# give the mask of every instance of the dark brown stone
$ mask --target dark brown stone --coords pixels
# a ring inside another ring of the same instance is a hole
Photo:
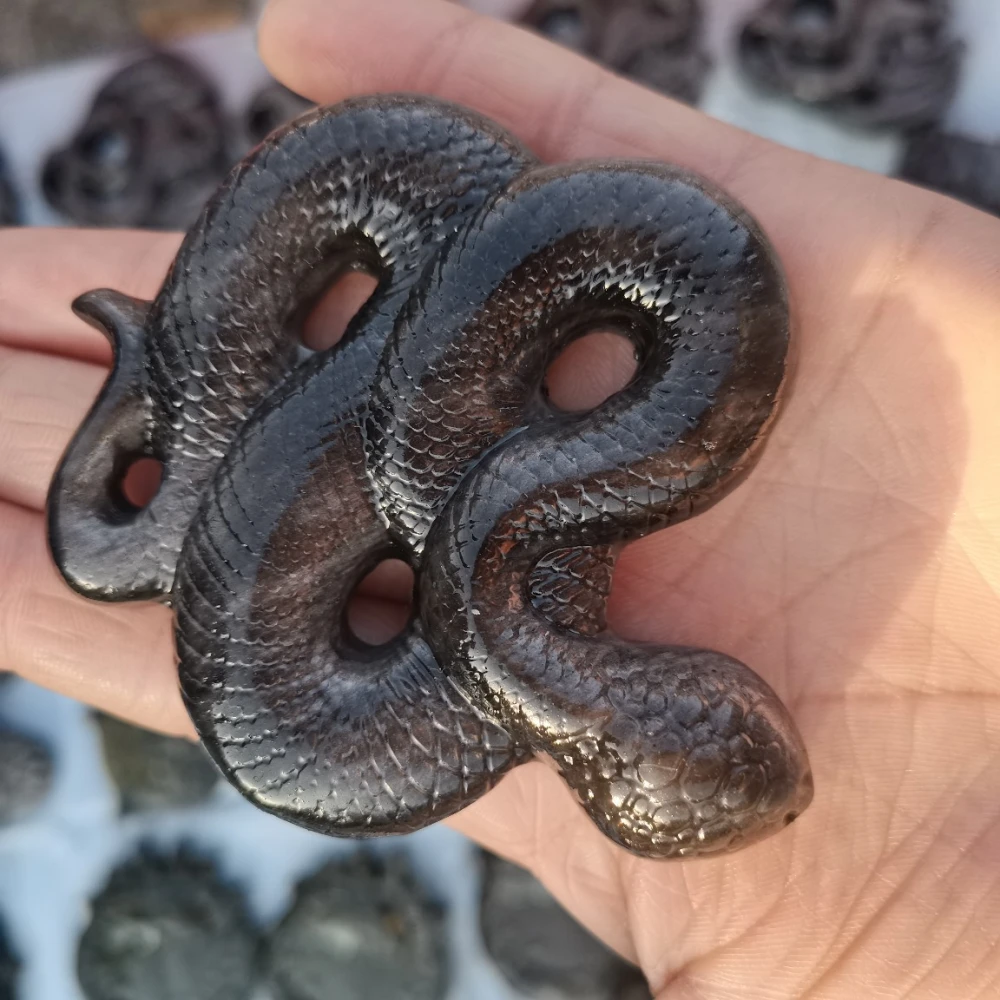
[[[786,291],[775,250],[743,211],[709,185],[666,164],[610,161],[537,169],[524,149],[497,126],[459,107],[413,96],[374,95],[308,114],[255,148],[212,199],[151,303],[108,288],[82,294],[72,307],[117,343],[116,366],[54,475],[47,503],[50,552],[66,583],[88,599],[123,601],[170,597],[181,693],[205,746],[235,789],[264,811],[325,834],[362,838],[418,830],[463,809],[533,753],[548,752],[598,828],[624,848],[644,857],[693,856],[740,849],[782,830],[812,801],[813,783],[803,739],[781,700],[749,667],[715,650],[573,639],[571,629],[593,630],[607,598],[608,564],[623,544],[696,514],[744,481],[785,389],[790,332]],[[538,420],[548,363],[585,332],[611,329],[630,350],[635,372],[620,396],[568,421]],[[353,630],[350,611],[359,580],[390,557],[414,567],[414,605],[397,640],[372,646]],[[301,324],[329,283],[353,271],[366,271],[378,287],[335,351],[303,358]],[[163,472],[144,504],[126,489],[131,469],[151,464]],[[559,625],[523,605],[529,592],[562,608]],[[545,556],[570,546],[580,558],[547,560],[548,583],[536,575]],[[698,478],[678,480],[677,469],[695,464]]]
[[[858,123],[871,126],[917,127],[937,120],[954,97],[963,46],[950,33],[950,5],[948,0],[767,0],[746,23],[739,38],[740,57],[745,70],[757,83],[806,103],[827,106],[847,114]]]

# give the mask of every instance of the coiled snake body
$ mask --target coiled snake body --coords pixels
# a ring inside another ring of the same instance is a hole
[[[751,670],[718,652],[627,643],[606,633],[604,613],[614,559],[623,544],[707,508],[749,470],[773,414],[784,373],[789,328],[783,280],[763,235],[741,210],[698,180],[658,164],[618,162],[543,167],[498,127],[463,109],[421,98],[380,96],[313,112],[267,139],[232,175],[190,231],[155,303],[142,303],[105,290],[83,296],[75,308],[109,333],[116,345],[116,367],[56,473],[49,504],[50,541],[59,568],[75,590],[101,600],[162,599],[174,604],[182,691],[203,740],[228,778],[259,807],[326,833],[361,837],[416,829],[461,809],[533,753],[553,759],[602,831],[636,854],[665,857],[734,849],[778,829],[809,803],[812,785],[802,740],[776,695]],[[575,336],[609,324],[633,340],[639,363],[633,382],[590,413],[562,414],[547,403],[541,383],[549,360]],[[417,610],[404,634],[384,647],[365,646],[346,625],[345,608],[359,579],[390,555],[407,559],[417,574]],[[315,354],[303,349],[295,327],[308,305],[338,272],[359,266],[377,274],[380,283],[336,347]],[[140,455],[163,462],[163,482],[149,505],[137,511],[122,495],[122,475]]]

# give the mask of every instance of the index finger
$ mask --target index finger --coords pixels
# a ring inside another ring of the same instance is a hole
[[[659,159],[696,172],[733,194],[758,220],[776,246],[789,275],[794,309],[803,321],[806,310],[817,318],[843,312],[843,287],[860,273],[881,274],[917,246],[930,217],[940,209],[941,199],[895,181],[779,146],[627,81],[530,32],[439,0],[271,0],[260,23],[259,50],[274,74],[292,88],[323,104],[363,93],[401,91],[425,93],[473,107],[511,130],[547,161],[617,157]],[[849,197],[856,211],[842,210]]]
[[[61,354],[84,361],[106,364],[110,359],[110,347],[103,336],[74,315],[69,305],[78,295],[98,287],[110,287],[145,299],[155,296],[178,245],[179,235],[117,230],[96,230],[0,228],[0,345],[48,354]]]
[[[577,159],[611,154],[660,157],[668,151],[672,162],[699,168],[720,179],[747,157],[765,154],[771,144],[610,74],[581,56],[520,28],[488,18],[458,5],[438,0],[414,4],[399,0],[271,0],[260,25],[260,53],[273,72],[294,88],[325,104],[355,93],[400,90],[424,92],[472,106],[509,128],[546,160]]]

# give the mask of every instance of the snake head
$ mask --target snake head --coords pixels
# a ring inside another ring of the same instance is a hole
[[[714,651],[669,647],[646,649],[648,659],[618,673],[606,693],[607,712],[587,737],[574,739],[553,754],[563,773],[598,826],[622,847],[646,857],[673,858],[717,854],[737,850],[782,830],[805,810],[813,798],[813,780],[804,744],[787,710],[766,683],[742,663]]]

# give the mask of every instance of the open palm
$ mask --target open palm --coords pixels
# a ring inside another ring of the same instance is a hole
[[[1000,223],[950,201],[770,145],[628,84],[545,42],[437,0],[274,0],[260,30],[263,54],[283,82],[323,103],[374,90],[421,90],[474,106],[515,131],[544,158],[653,157],[700,171],[745,203],[773,240],[788,272],[796,329],[796,363],[789,399],[760,464],[746,484],[710,512],[630,547],[616,570],[611,622],[625,636],[714,647],[750,663],[783,696],[809,745],[817,789],[814,804],[794,826],[761,845],[721,859],[667,863],[634,859],[602,838],[555,775],[539,763],[519,769],[453,823],[499,852],[530,866],[586,924],[642,967],[664,1000],[997,996],[1000,986],[1000,506]],[[108,347],[68,312],[75,294],[102,285],[150,298],[178,245],[175,237],[132,234],[9,231],[0,241],[0,666],[144,724],[172,732],[191,732],[177,691],[168,612],[160,607],[114,607],[88,603],[68,592],[49,563],[41,513],[54,464],[103,380]],[[564,367],[561,378],[581,384],[608,368],[593,354]]]

